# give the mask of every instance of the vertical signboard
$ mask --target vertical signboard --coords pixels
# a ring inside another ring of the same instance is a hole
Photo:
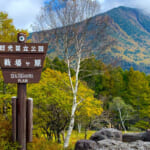
[[[17,83],[18,88],[17,97],[18,98],[12,98],[12,113],[13,121],[12,119],[13,126],[12,124],[13,130],[13,141],[17,140],[21,147],[19,150],[26,150],[26,142],[28,142],[32,140],[32,116],[33,102],[29,98],[27,102],[26,93],[26,84],[29,83],[37,83],[39,82],[43,66],[44,61],[46,54],[48,46],[48,44],[38,43],[25,43],[26,39],[26,37],[23,33],[19,33],[18,36],[18,42],[16,43],[8,43],[0,42],[0,67],[1,67],[5,83]]]

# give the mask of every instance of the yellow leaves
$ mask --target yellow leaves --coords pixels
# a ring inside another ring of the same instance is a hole
[[[0,70],[0,79],[4,78],[3,77],[1,69]]]
[[[86,98],[84,102],[80,104],[79,109],[77,112],[78,117],[79,116],[83,115],[81,116],[89,117],[93,117],[101,115],[101,114],[103,110],[101,104],[102,104],[101,101],[93,98]]]
[[[29,35],[27,31],[28,30],[17,30],[13,24],[13,20],[9,18],[8,19],[8,14],[6,13],[0,12],[0,42],[16,42],[17,40],[17,34],[18,32],[22,32],[26,34],[27,36]]]
[[[56,101],[59,106],[60,107],[68,110],[69,112],[71,109],[73,97],[73,96],[70,85],[68,76],[66,73],[62,73],[58,71],[57,71],[47,68],[42,74],[40,83],[35,85],[35,84],[30,86],[28,89],[29,93],[30,96],[39,101],[40,99],[41,103],[49,103]],[[92,117],[98,115],[100,115],[102,112],[101,101],[94,98],[94,91],[88,88],[87,84],[84,82],[79,81],[79,84],[77,98],[77,102],[81,102],[78,107],[77,110],[76,115],[81,116],[88,117]],[[73,82],[75,82],[74,78],[72,78]]]
[[[78,95],[77,98],[78,102],[83,101],[80,104],[78,109],[77,110],[76,115],[80,116],[89,117],[99,116],[102,112],[103,110],[101,104],[103,103],[99,100],[94,98],[94,91],[88,88],[87,84],[84,82],[80,82],[79,87]]]
[[[39,84],[34,85],[30,85],[28,89],[28,94],[29,96],[34,98],[36,102],[41,101],[41,103],[49,104],[53,103],[57,103],[61,107],[67,107],[71,105],[71,101],[72,97],[70,87],[68,82],[69,82],[67,74],[62,73],[58,71],[52,70],[48,68],[42,74],[41,79]]]

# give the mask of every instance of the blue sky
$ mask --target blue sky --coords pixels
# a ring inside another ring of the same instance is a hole
[[[19,29],[27,29],[31,30],[30,27],[30,25],[34,22],[37,15],[39,14],[41,7],[43,7],[46,2],[50,0],[0,0],[0,11],[2,11],[8,13],[10,19],[11,18],[12,18],[14,22],[14,25]],[[98,0],[101,4],[101,12],[102,12],[106,11],[115,7],[122,6],[126,6],[140,8],[150,13],[150,0]]]

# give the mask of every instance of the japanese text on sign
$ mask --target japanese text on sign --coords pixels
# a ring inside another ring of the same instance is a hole
[[[4,82],[7,83],[38,83],[40,79],[41,74],[44,61],[46,54],[48,46],[48,44],[44,43],[25,43],[21,42],[15,43],[10,43],[0,42],[0,66],[2,70],[4,78]]]
[[[29,44],[23,45],[19,44],[21,45],[16,44],[10,45],[6,45],[0,44],[0,52],[22,52],[29,53],[27,52],[35,53],[33,52],[43,53],[44,51],[44,46],[40,45],[34,45],[33,47],[33,44]]]
[[[42,67],[42,60],[39,58],[25,59],[17,59],[5,58],[3,59],[3,63],[2,67],[11,68],[16,68],[20,67],[23,68],[21,67],[26,68],[33,68],[34,66],[34,68],[38,67]]]

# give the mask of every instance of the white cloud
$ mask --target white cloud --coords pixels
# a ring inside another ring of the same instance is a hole
[[[101,8],[102,10],[100,11],[104,12],[102,11],[106,11],[115,7],[122,6],[127,6],[133,8],[139,8],[149,13],[150,13],[150,8],[149,10],[150,6],[150,0],[99,0],[100,2],[103,1]]]
[[[13,22],[16,28],[21,29],[29,29],[30,26],[34,21],[40,10],[43,5],[43,0],[6,0],[8,1],[4,0],[0,0],[0,11],[2,11],[8,13],[9,17],[9,18],[13,19]]]
[[[102,5],[105,1],[106,0],[98,0]]]
[[[101,4],[101,10],[102,12],[112,9],[112,8],[126,5],[125,3],[129,0],[121,0],[123,1],[119,0],[103,0],[103,2],[101,3],[102,0],[99,0]]]
[[[132,4],[136,7],[142,9],[146,12],[150,13],[150,0],[133,0],[134,3]]]

